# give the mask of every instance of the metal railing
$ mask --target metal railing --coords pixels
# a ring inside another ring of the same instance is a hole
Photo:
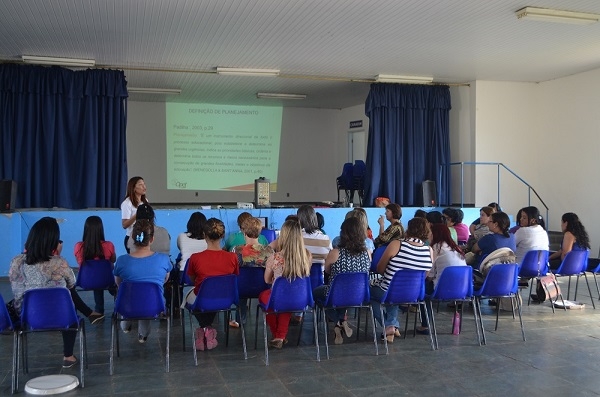
[[[508,167],[502,163],[490,162],[455,162],[451,163],[440,165],[439,178],[443,175],[443,170],[446,166],[450,171],[450,167],[460,165],[460,169],[461,207],[464,207],[464,165],[473,166],[497,166],[497,179],[498,193],[497,202],[501,203],[501,169],[505,170],[522,183],[528,188],[528,205],[531,205],[532,192],[535,195],[543,207],[545,208],[546,214],[545,220],[547,225],[549,224],[549,209],[548,207],[534,188],[527,182]],[[439,180],[437,180],[438,186],[442,186]],[[449,197],[451,196],[449,191]],[[438,203],[440,198],[438,197]],[[451,183],[450,185],[449,184],[451,190]]]

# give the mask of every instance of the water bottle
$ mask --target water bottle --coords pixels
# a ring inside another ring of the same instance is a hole
[[[452,324],[452,334],[455,335],[459,335],[460,333],[461,317],[459,312],[457,311],[455,311]]]

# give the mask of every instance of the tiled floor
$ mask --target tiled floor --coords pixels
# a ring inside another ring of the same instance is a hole
[[[293,395],[388,396],[583,396],[600,394],[600,308],[593,311],[585,283],[582,279],[578,299],[586,304],[585,310],[559,311],[553,314],[549,304],[525,306],[523,312],[527,341],[522,341],[518,320],[513,320],[509,312],[502,312],[498,332],[493,331],[494,319],[491,307],[485,307],[484,320],[488,342],[487,346],[478,347],[471,310],[466,310],[461,336],[450,335],[451,313],[443,304],[437,317],[440,350],[431,352],[427,336],[408,337],[394,342],[387,357],[381,343],[379,356],[375,356],[373,341],[345,340],[344,345],[330,346],[331,360],[326,359],[321,333],[321,362],[317,362],[311,332],[312,323],[306,322],[300,348],[292,344],[279,351],[270,351],[270,366],[265,367],[261,322],[259,326],[259,349],[254,351],[254,318],[249,319],[247,334],[249,356],[247,362],[243,358],[240,330],[231,330],[229,348],[224,346],[223,333],[219,327],[219,346],[213,351],[199,352],[199,366],[195,368],[189,338],[189,324],[185,324],[188,350],[182,352],[181,329],[177,323],[172,329],[171,338],[170,373],[164,373],[164,358],[166,322],[156,322],[147,344],[138,344],[135,331],[121,337],[121,356],[116,359],[114,376],[109,376],[110,322],[108,318],[98,326],[86,325],[89,360],[84,389],[79,388],[63,395],[92,396],[120,395],[151,396],[288,396]],[[21,395],[27,380],[41,375],[64,373],[78,375],[78,369],[62,370],[61,340],[59,335],[40,334],[30,337],[30,374],[20,376]],[[4,337],[0,339],[1,375],[0,395],[10,395],[10,359],[12,352],[12,337]],[[4,278],[0,283],[0,291],[5,298],[12,297],[9,285]],[[290,327],[290,340],[297,338],[299,327]],[[84,293],[84,298],[89,304],[93,301],[92,293]]]

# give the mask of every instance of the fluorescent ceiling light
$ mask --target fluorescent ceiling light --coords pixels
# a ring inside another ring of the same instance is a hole
[[[217,67],[217,74],[228,75],[253,76],[278,76],[281,70],[273,69],[259,69],[237,68],[233,68]]]
[[[303,94],[297,94],[275,93],[260,93],[260,92],[256,94],[258,99],[286,99],[297,100],[306,99],[307,95]]]
[[[36,56],[22,55],[22,61],[25,63],[43,65],[54,65],[72,67],[95,67],[95,60],[91,59],[82,59],[70,58],[52,57]]]
[[[173,89],[151,88],[137,88],[131,87],[127,89],[129,93],[153,94],[176,95],[182,94],[181,93],[181,89]]]
[[[600,14],[585,13],[559,10],[533,7],[525,7],[518,10],[515,13],[518,19],[524,19],[542,21],[547,21],[563,23],[580,24],[590,24],[598,22],[600,18]]]
[[[376,81],[379,82],[401,83],[410,84],[421,84],[430,83],[433,81],[433,77],[421,76],[414,76],[392,75],[380,74],[376,76]]]

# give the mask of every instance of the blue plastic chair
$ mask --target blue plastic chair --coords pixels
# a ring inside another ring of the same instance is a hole
[[[568,252],[558,269],[554,273],[557,279],[560,277],[569,277],[569,280],[567,294],[567,301],[570,297],[570,286],[571,276],[576,276],[575,294],[573,299],[577,300],[578,282],[581,275],[583,275],[586,281],[586,282],[594,310],[595,309],[595,305],[588,279],[586,273],[589,254],[589,250],[573,250]],[[560,296],[561,300],[565,309],[563,297],[561,292]],[[558,296],[552,304],[553,308],[558,299]]]
[[[21,338],[23,350],[24,373],[28,373],[27,340],[27,334],[35,332],[64,331],[76,331],[79,335],[80,369],[80,382],[82,389],[84,386],[84,366],[87,366],[87,358],[86,341],[84,321],[77,314],[70,292],[67,288],[58,287],[54,288],[43,288],[26,291],[23,297],[21,317]]]
[[[265,283],[264,278],[265,268],[261,267],[240,267],[237,281],[238,285],[239,299],[247,299],[248,311],[251,306],[251,299],[257,299],[261,292],[270,288],[269,284]]]
[[[171,290],[171,301],[173,305],[175,295],[175,291],[177,291],[178,296],[183,296],[186,287],[194,287],[194,284],[189,277],[187,273],[189,263],[189,259],[187,259],[184,268],[179,274],[179,279],[173,286]],[[179,307],[180,313],[180,325],[182,329],[182,336],[183,344],[182,348],[185,352],[185,339],[184,314],[184,309],[181,307]],[[175,310],[174,306],[171,310],[171,321],[173,321],[173,311]]]
[[[439,349],[436,326],[433,308],[433,302],[435,301],[474,302],[472,266],[451,266],[445,268],[440,275],[438,282],[432,294],[426,297],[426,301],[431,315],[431,333],[432,331],[436,350]],[[479,345],[481,346],[481,340],[476,310],[473,311]],[[464,304],[461,307],[460,315],[462,319]],[[462,328],[462,320],[461,322],[461,330]]]
[[[422,304],[425,307],[424,295],[425,297],[425,271],[406,269],[408,270],[400,270],[395,273],[385,294],[382,298],[380,304],[381,319],[384,320],[383,309],[383,305],[416,305],[419,312]],[[429,336],[432,350],[435,350],[432,334],[430,331]],[[386,355],[389,354],[387,338],[383,338],[386,351]],[[430,325],[427,309],[425,310],[425,316],[428,329]],[[408,327],[408,311],[405,323],[404,338],[406,334]]]
[[[372,261],[370,270],[372,274],[377,274],[377,266],[384,252],[387,247],[387,243],[377,248],[373,252],[372,257]]]
[[[149,320],[166,319],[167,323],[166,351],[165,356],[166,366],[165,371],[169,373],[170,333],[170,318],[165,316],[166,310],[163,296],[159,285],[151,282],[139,282],[123,281],[119,287],[112,317],[112,323],[110,357],[110,375],[114,374],[114,351],[116,346],[117,354],[118,358],[120,354],[119,349],[119,337],[118,326],[119,322],[129,320]]]
[[[269,229],[262,229],[261,231],[261,235],[263,235],[267,240],[270,243],[276,239],[276,234],[275,230]]]
[[[255,330],[255,335],[257,335],[258,329],[258,311],[262,309],[263,315],[265,358],[265,365],[269,365],[267,325],[266,319],[267,311],[271,311],[276,314],[292,312],[290,313],[303,312],[305,315],[308,307],[313,315],[314,334],[317,353],[317,361],[320,361],[320,353],[319,348],[317,326],[314,309],[315,305],[312,294],[311,283],[310,277],[297,278],[291,281],[284,277],[278,277],[273,284],[269,301],[266,305],[259,301],[257,308]],[[300,336],[301,334],[305,316],[303,314],[300,326]]]
[[[229,318],[232,305],[239,311],[239,296],[237,279],[237,275],[233,274],[208,277],[201,283],[195,300],[193,304],[185,304],[186,308],[189,312],[189,320],[192,337],[192,343],[194,355],[194,362],[196,366],[198,365],[197,358],[197,353],[195,348],[196,334],[193,329],[192,314],[197,313],[227,312],[226,318]],[[245,332],[243,322],[239,323],[242,336],[244,359],[247,359],[247,354]],[[226,339],[226,346],[228,346],[229,336],[229,329],[228,322],[224,320]]]
[[[595,268],[591,270],[592,276],[593,274],[595,284],[597,289],[598,295],[598,299],[600,303],[600,288],[597,279],[596,275],[600,273],[600,264],[598,264]],[[593,301],[593,298],[592,299]]]
[[[537,280],[546,275],[549,271],[548,262],[549,251],[545,250],[530,250],[525,255],[519,265],[519,278]],[[528,304],[529,306],[531,299],[531,295],[534,282],[532,281],[530,285]],[[554,309],[554,305],[552,305],[553,311]]]
[[[359,198],[359,205],[362,206],[363,204],[364,192],[366,169],[366,165],[364,161],[360,160],[355,160],[353,172],[353,189],[358,192]]]
[[[1,294],[0,297],[0,334],[13,336],[13,349],[12,366],[11,389],[11,393],[13,394],[17,392],[18,384],[18,368],[19,364],[18,359],[19,336],[17,326],[13,323],[6,307],[6,304]]]
[[[475,298],[475,308],[478,313],[482,335],[483,344],[486,344],[485,332],[481,315],[481,299],[485,297],[498,299],[496,314],[496,318],[495,331],[498,327],[498,323],[500,306],[499,298],[510,298],[512,302],[516,301],[517,310],[521,327],[522,335],[524,341],[526,340],[521,313],[521,304],[518,298],[518,264],[497,264],[491,268],[481,288],[474,292]]]
[[[324,285],[324,267],[323,263],[312,263],[310,271],[310,281],[312,290],[313,290],[318,287]]]
[[[325,312],[326,309],[358,308],[359,310],[363,308],[368,308],[371,315],[371,324],[375,330],[375,323],[373,309],[370,303],[369,280],[369,275],[365,272],[350,272],[338,274],[333,280],[330,286],[328,295],[324,301],[316,299],[315,303],[321,310],[323,320],[323,327],[327,357],[329,359],[328,333],[327,320]],[[378,355],[378,346],[375,331],[373,337],[376,355]],[[358,339],[358,331],[360,328],[360,316],[359,314],[357,326],[357,341]]]
[[[113,289],[113,295],[116,288],[113,272],[113,265],[109,260],[103,259],[97,260],[88,260],[83,263],[79,269],[76,282],[76,288],[81,291],[100,290],[106,290]]]
[[[354,167],[352,163],[344,163],[342,174],[336,178],[336,185],[338,196],[337,200],[339,203],[340,199],[339,194],[340,190],[344,190],[347,202],[350,202],[350,200],[353,195],[354,190],[353,189],[353,169]]]

